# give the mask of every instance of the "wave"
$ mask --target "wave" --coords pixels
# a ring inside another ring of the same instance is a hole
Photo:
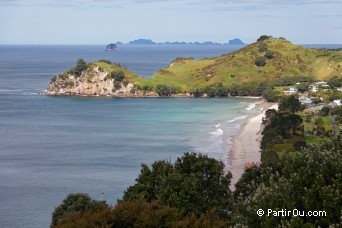
[[[217,128],[216,131],[212,132],[209,133],[212,135],[223,135],[223,130],[219,128]]]
[[[235,122],[235,121],[244,119],[248,117],[248,115],[244,115],[244,116],[235,117],[234,119],[226,121],[229,123]]]
[[[46,90],[30,89],[0,89],[0,94],[11,94],[28,95],[44,95],[46,92]]]
[[[222,125],[219,123],[215,125],[213,125],[217,128]]]
[[[250,103],[252,104],[249,104],[247,108],[246,109],[246,110],[250,110],[256,107],[256,104],[254,103]]]

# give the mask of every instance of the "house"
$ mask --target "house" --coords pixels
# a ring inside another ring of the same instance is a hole
[[[316,85],[309,85],[309,89],[310,88],[312,92],[317,92],[318,90],[318,86]]]
[[[340,88],[337,88],[337,92],[338,90],[341,94],[342,92],[342,87],[338,87]]]
[[[311,105],[312,103],[312,99],[310,98],[306,98],[304,99],[300,99],[300,101],[302,104]]]
[[[319,86],[327,85],[327,82],[323,81],[315,83],[318,87]],[[329,85],[328,84],[328,86],[329,86]]]
[[[342,105],[341,100],[335,100],[331,102],[330,101],[329,106],[334,107],[341,106]]]
[[[295,93],[299,90],[296,88],[291,87],[291,88],[288,89],[290,90],[283,91],[283,94],[288,95],[290,95]]]

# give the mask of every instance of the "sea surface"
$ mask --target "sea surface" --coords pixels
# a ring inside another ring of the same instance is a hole
[[[196,59],[212,57],[233,51],[241,47],[223,46],[119,46],[116,52],[104,52],[105,46],[96,45],[88,46],[0,45],[0,227],[48,227],[51,220],[51,214],[56,206],[60,204],[68,193],[77,192],[87,192],[92,198],[105,200],[110,204],[114,204],[128,186],[133,184],[139,172],[141,163],[150,164],[154,161],[162,159],[173,161],[187,151],[201,152],[220,160],[228,164],[228,154],[232,138],[247,117],[256,113],[255,105],[257,101],[250,99],[227,99],[149,98],[68,97],[57,97],[45,96],[44,92],[50,79],[55,75],[73,67],[78,58],[84,58],[87,62],[105,59],[127,66],[131,70],[144,77],[150,77],[158,70],[167,66],[175,57],[192,57]]]

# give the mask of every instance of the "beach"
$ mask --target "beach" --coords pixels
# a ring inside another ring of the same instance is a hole
[[[257,109],[262,110],[259,114],[250,117],[245,123],[240,130],[238,134],[234,137],[232,146],[230,150],[229,157],[229,170],[233,175],[231,183],[231,189],[234,190],[235,189],[235,185],[243,173],[246,163],[260,163],[261,156],[260,149],[262,126],[262,120],[265,115],[266,109],[278,109],[278,104],[274,103],[262,102],[256,106]]]

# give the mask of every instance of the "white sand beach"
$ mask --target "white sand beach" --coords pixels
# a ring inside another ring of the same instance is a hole
[[[261,154],[260,151],[261,134],[262,128],[262,119],[264,116],[267,109],[278,109],[278,104],[272,103],[264,102],[259,104],[257,108],[266,107],[263,111],[256,115],[249,118],[240,130],[240,132],[235,136],[231,150],[229,156],[229,170],[233,176],[231,184],[231,189],[234,190],[236,183],[243,173],[246,163],[260,163]]]

